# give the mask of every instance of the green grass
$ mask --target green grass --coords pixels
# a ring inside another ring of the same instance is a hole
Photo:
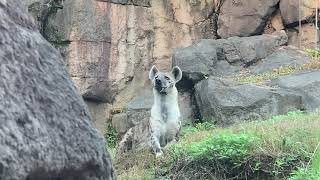
[[[312,57],[320,57],[320,50],[316,49],[314,49],[306,48],[304,51],[306,54]]]
[[[107,124],[106,129],[106,131],[104,135],[105,138],[108,146],[110,148],[115,148],[117,144],[120,140],[120,139],[119,135],[115,128],[113,128],[111,124]]]
[[[268,179],[281,179],[285,178],[293,180],[298,180],[308,175],[309,179],[320,177],[320,152],[316,150],[319,145],[320,139],[320,112],[318,111],[313,113],[293,112],[280,116],[276,116],[268,120],[237,124],[227,128],[219,128],[207,123],[203,124],[199,124],[194,127],[187,127],[183,129],[182,136],[177,144],[164,148],[164,155],[161,159],[156,159],[147,151],[131,154],[121,157],[117,157],[115,165],[119,179],[186,179],[190,178],[203,179],[224,179],[229,178]]]
[[[320,178],[320,156],[319,143],[318,146],[316,150],[315,151],[314,155],[311,160],[310,163],[308,163],[306,167],[301,167],[297,170],[292,173],[292,177],[289,178],[289,180],[306,180],[304,179],[311,180],[319,180]]]

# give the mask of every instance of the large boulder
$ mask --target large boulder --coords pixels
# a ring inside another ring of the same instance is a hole
[[[276,79],[271,82],[274,86],[282,88],[291,90],[301,94],[304,106],[304,108],[311,111],[316,109],[320,107],[320,71],[316,69],[316,71],[307,72],[303,72],[280,77]]]
[[[265,26],[269,16],[276,10],[276,6],[279,0],[225,0],[221,8],[218,20],[218,35],[222,38],[226,38],[234,36],[248,36],[260,34],[263,32]]]
[[[195,94],[202,118],[207,121],[214,121],[221,125],[227,125],[238,122],[249,120],[266,119],[272,116],[286,113],[290,111],[303,109],[301,96],[287,90],[266,88],[257,86],[252,84],[238,84],[211,77],[202,81],[195,86]]]
[[[36,180],[49,179],[92,180],[103,180],[115,178],[109,153],[106,150],[106,145],[103,138],[93,127],[89,113],[82,98],[78,93],[71,80],[59,54],[40,34],[25,9],[21,7],[21,2],[16,0],[0,0],[0,7],[0,99],[0,117],[1,121],[0,132],[0,180]]]
[[[245,37],[231,37],[227,39],[212,40],[210,39],[204,39],[193,45],[186,48],[176,50],[176,51],[173,57],[173,65],[178,65],[182,69],[184,78],[190,79],[194,83],[196,83],[210,75],[221,76],[230,75],[234,74],[240,70],[242,66],[248,66],[260,60],[265,58],[287,42],[287,37],[284,31],[280,31],[273,34],[266,34],[257,36]]]
[[[299,15],[300,15],[301,21],[303,21],[307,20],[312,17],[315,16],[316,4],[318,0],[281,0],[280,3],[280,8],[281,14],[285,24],[286,25],[288,26],[297,25],[299,21]],[[299,8],[299,2],[301,3]],[[300,10],[300,14],[299,14],[299,10]]]

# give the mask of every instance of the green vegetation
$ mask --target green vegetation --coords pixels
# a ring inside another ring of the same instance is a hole
[[[149,151],[136,152],[124,155],[115,159],[115,166],[119,179],[209,179],[226,179],[230,178],[237,179],[279,179],[288,178],[291,180],[308,179],[312,180],[319,177],[320,169],[320,154],[318,148],[320,140],[320,111],[312,113],[296,112],[292,112],[285,115],[277,116],[265,121],[248,122],[231,126],[227,128],[218,128],[209,123],[199,124],[193,127],[188,127],[184,128],[179,142],[164,149],[164,156],[156,160]]]
[[[309,55],[309,56],[316,57],[320,57],[320,50],[316,49],[312,49],[309,48],[305,49],[305,53]]]
[[[119,140],[119,135],[117,131],[116,132],[115,128],[113,128],[111,124],[108,124],[106,128],[106,130],[105,135],[104,135],[107,142],[108,147],[111,148],[115,148],[120,139]]]
[[[299,169],[295,171],[291,174],[294,175],[288,180],[306,180],[304,179],[311,180],[319,180],[320,178],[320,152],[318,148],[319,148],[319,143],[318,146],[316,150],[315,151],[314,157],[311,159],[310,163],[308,163],[306,167],[298,168]],[[312,163],[311,165],[309,164]]]

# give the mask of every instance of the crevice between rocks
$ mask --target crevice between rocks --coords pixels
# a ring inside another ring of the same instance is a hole
[[[141,0],[134,1],[132,0],[121,0],[123,1],[119,0],[95,0],[101,2],[105,2],[113,4],[117,4],[126,6],[127,5],[131,5],[139,7],[143,7],[150,8],[152,7],[150,2],[148,2],[140,4],[136,2]]]

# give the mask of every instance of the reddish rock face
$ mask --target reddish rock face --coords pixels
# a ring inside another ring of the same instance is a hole
[[[63,53],[65,57],[65,61],[72,78],[78,90],[85,100],[106,104],[100,107],[111,107],[107,104],[113,104],[113,107],[122,108],[136,95],[149,83],[147,74],[152,64],[156,64],[160,69],[167,70],[171,69],[171,57],[175,48],[180,48],[189,46],[195,41],[202,38],[216,38],[216,28],[213,22],[214,15],[218,1],[209,0],[183,1],[169,0],[171,1],[149,0],[140,1],[112,0],[70,0],[60,2],[64,9],[59,9],[48,17],[45,32],[47,39],[57,46]],[[33,7],[35,3],[41,3],[46,2],[43,0],[25,0],[26,4]],[[100,114],[93,110],[94,117],[103,117],[109,109],[103,109]],[[87,103],[91,109],[96,109],[94,103]],[[43,10],[38,14],[43,15]],[[101,121],[106,121],[106,117]]]
[[[281,14],[286,25],[297,24],[299,20],[299,10],[298,12],[299,6],[299,1],[297,0],[294,1],[290,0],[281,0],[280,3],[280,8]],[[301,20],[304,21],[314,16],[315,16],[315,11],[317,0],[300,0],[300,12]],[[318,6],[320,5],[320,1],[318,1]]]
[[[96,107],[95,103],[102,104],[98,109],[102,112],[94,111],[100,122],[106,122],[111,107],[116,108],[125,108],[130,100],[145,89],[149,83],[147,76],[149,69],[153,64],[163,70],[170,70],[172,63],[172,55],[176,49],[188,47],[201,39],[208,39],[225,38],[233,36],[250,36],[258,34],[269,34],[279,30],[285,29],[289,38],[288,44],[298,45],[299,35],[297,28],[297,1],[281,0],[179,0],[69,0],[65,1],[54,0],[64,8],[53,6],[54,14],[41,10],[42,4],[48,0],[24,0],[32,14],[39,17],[49,16],[38,20],[45,21],[38,24],[40,29],[45,24],[44,34],[49,41],[61,50],[70,74],[77,88],[92,109]],[[313,46],[315,32],[310,25],[303,25],[302,32],[303,47]],[[305,20],[314,15],[315,0],[301,0],[302,19]]]
[[[146,74],[151,64],[155,64],[164,69],[171,69],[171,56],[175,48],[190,46],[194,40],[201,38],[205,36],[209,37],[208,33],[201,31],[202,27],[208,26],[210,18],[214,10],[215,2],[210,0],[202,1],[178,1],[171,0],[170,2],[145,0],[143,1],[132,1],[102,0],[98,1],[90,0],[69,0],[61,3],[62,9],[57,9],[57,12],[48,18],[46,35],[49,41],[59,44],[65,41],[67,45],[63,47],[65,54],[65,59],[73,79],[80,92],[85,99],[110,103],[115,101],[123,104],[131,99],[136,90],[141,89],[146,83],[147,78]],[[116,96],[122,94],[123,90],[128,98]],[[30,5],[40,1],[25,1]]]
[[[221,7],[221,11],[219,15],[218,26],[218,35],[222,38],[226,38],[234,36],[248,36],[260,34],[262,33],[266,23],[267,18],[276,10],[276,6],[279,0],[267,0],[269,1],[261,0],[226,0]]]

